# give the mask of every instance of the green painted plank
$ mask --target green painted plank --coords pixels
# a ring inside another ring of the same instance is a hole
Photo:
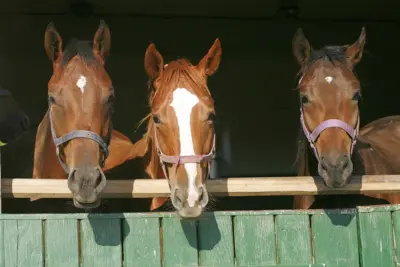
[[[232,218],[227,216],[218,217],[208,216],[210,217],[205,217],[199,221],[198,229],[199,249],[199,266],[218,267],[225,265],[234,265],[235,261],[234,256],[233,237]]]
[[[198,266],[197,238],[196,231],[196,221],[190,221],[180,220],[176,218],[164,218],[162,221],[162,236],[164,256],[164,267],[172,267],[183,266],[187,267],[192,266]]]
[[[18,266],[18,255],[17,251],[18,245],[18,221],[14,220],[4,220],[3,223],[4,232],[3,230],[4,242],[4,265],[5,267],[12,266]]]
[[[395,251],[397,259],[400,259],[400,211],[394,211],[392,215],[393,221],[394,235],[394,239],[396,244],[395,249],[396,247],[396,251]]]
[[[5,267],[5,249],[4,242],[5,244],[4,235],[4,221],[0,220],[0,267]],[[1,187],[0,189],[1,191]]]
[[[122,266],[121,233],[121,223],[120,219],[90,219],[81,221],[81,246],[82,251],[81,255],[82,259],[82,267],[107,267]]]
[[[45,239],[46,261],[46,267],[79,267],[78,223],[78,221],[74,219],[66,219],[64,220],[49,220],[45,221]]]
[[[312,233],[314,252],[315,263],[325,264],[330,267],[359,267],[358,243],[357,230],[357,220],[356,216],[347,214],[327,214],[323,215],[312,215]],[[374,267],[380,266],[379,264]]]
[[[0,219],[13,220],[25,220],[40,219],[44,220],[57,219],[113,219],[136,218],[175,218],[177,217],[176,212],[152,212],[150,213],[102,213],[94,214],[90,213],[58,214],[0,214]],[[270,215],[293,214],[295,215],[300,214],[312,215],[310,214],[357,214],[357,209],[346,209],[328,210],[317,209],[313,210],[278,210],[256,211],[225,211],[207,212],[203,214],[206,216],[251,216]],[[388,205],[386,209],[395,210],[398,208],[395,204],[394,207]],[[366,212],[365,210],[360,208],[360,212]]]
[[[277,215],[275,220],[276,226],[276,238],[278,258],[278,264],[312,264],[311,234],[310,227],[309,215]]]
[[[379,212],[361,213],[358,215],[359,221],[359,232],[361,252],[361,262],[363,267],[374,267],[381,266],[388,267],[395,266],[394,251],[393,234],[391,212],[387,211],[388,212]]]
[[[329,267],[329,265],[321,264],[291,264],[287,265],[286,264],[282,265],[239,265],[222,265],[218,267]],[[181,267],[180,265],[179,267]],[[184,267],[183,265],[182,267]],[[344,265],[343,267],[345,267]]]
[[[252,266],[272,264],[276,264],[275,230],[274,221],[274,217],[271,215],[266,215],[262,216],[238,216],[234,217],[234,236],[237,265]]]
[[[42,267],[43,265],[43,247],[42,224],[42,220],[22,220],[17,222],[17,235],[16,245],[15,249],[17,249],[17,266]]]
[[[285,265],[256,265],[258,266],[251,265],[250,267],[329,267],[329,265],[321,264],[292,264],[288,265],[284,264]],[[232,267],[249,267],[248,265],[244,266],[229,266]]]
[[[123,237],[125,238],[124,243],[124,267],[161,267],[160,242],[160,227],[159,218],[130,218],[123,221]]]
[[[18,221],[16,220],[4,220],[4,247],[5,265],[6,267],[11,266],[18,266],[18,252],[17,254],[18,246]]]

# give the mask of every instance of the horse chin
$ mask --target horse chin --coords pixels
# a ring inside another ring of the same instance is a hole
[[[94,209],[99,207],[101,203],[101,199],[99,197],[95,202],[87,203],[83,203],[78,201],[77,199],[73,198],[73,203],[76,208],[78,208],[87,210]]]
[[[199,205],[197,205],[193,207],[188,207],[182,208],[176,211],[181,220],[195,220],[199,218],[200,218],[203,213],[204,209]]]

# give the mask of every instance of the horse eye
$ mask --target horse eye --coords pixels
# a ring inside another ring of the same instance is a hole
[[[216,117],[214,113],[210,113],[207,120],[211,122],[215,122],[215,117]]]
[[[48,103],[50,104],[54,104],[55,102],[55,98],[53,96],[49,95],[48,98]]]
[[[158,116],[157,115],[153,115],[153,119],[154,123],[158,124],[161,123],[161,122]]]
[[[115,100],[115,96],[113,94],[109,96],[107,100],[108,103],[110,103],[114,101]]]
[[[355,101],[359,101],[361,98],[361,93],[362,92],[358,91],[353,95],[352,100]]]
[[[301,95],[300,98],[301,104],[305,104],[309,103],[309,100],[307,96],[303,95]]]

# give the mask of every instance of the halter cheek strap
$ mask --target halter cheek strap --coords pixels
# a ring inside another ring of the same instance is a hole
[[[154,139],[157,153],[159,157],[161,166],[166,179],[169,179],[166,168],[165,163],[168,163],[173,164],[177,166],[181,164],[192,163],[199,164],[203,162],[208,162],[208,175],[210,174],[211,168],[211,162],[215,155],[216,139],[216,137],[214,133],[213,140],[213,144],[211,150],[208,154],[197,155],[177,156],[165,155],[161,150],[159,146],[158,138],[157,137],[156,127],[155,125],[153,126],[154,130]]]
[[[334,119],[330,119],[322,122],[310,133],[305,123],[303,110],[301,106],[300,111],[300,121],[305,135],[317,159],[319,160],[319,157],[315,142],[323,131],[329,128],[340,128],[344,130],[350,137],[352,141],[350,154],[352,154],[356,143],[359,130],[359,114],[357,118],[356,128],[354,128],[350,125],[342,120]]]
[[[98,143],[103,153],[103,158],[100,163],[101,167],[104,167],[105,161],[109,155],[109,151],[108,147],[111,139],[112,126],[110,122],[110,126],[107,143],[99,135],[94,132],[85,130],[75,130],[64,135],[60,137],[57,137],[54,128],[53,124],[51,108],[50,107],[49,111],[49,116],[51,132],[52,133],[53,141],[56,147],[56,153],[59,160],[60,164],[66,173],[70,173],[66,163],[62,159],[60,153],[60,146],[66,143],[71,140],[78,138],[84,138],[89,139]]]

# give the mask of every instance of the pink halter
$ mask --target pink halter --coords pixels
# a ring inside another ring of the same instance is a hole
[[[341,120],[335,119],[331,119],[324,121],[317,126],[314,131],[310,133],[305,123],[303,111],[302,107],[300,107],[300,121],[305,135],[308,140],[310,145],[313,150],[316,157],[319,161],[319,156],[315,144],[315,142],[320,135],[323,131],[329,128],[340,128],[344,130],[352,139],[351,150],[351,154],[353,153],[354,147],[356,143],[359,130],[359,123],[360,119],[358,114],[356,128],[354,128],[345,122]]]
[[[208,175],[210,175],[211,167],[211,162],[215,155],[216,141],[216,137],[214,132],[213,141],[213,142],[211,150],[208,154],[198,155],[179,156],[165,155],[161,150],[159,146],[158,138],[157,137],[156,127],[155,125],[153,126],[154,130],[154,139],[156,148],[160,161],[161,166],[166,179],[169,179],[165,165],[165,163],[175,164],[177,166],[181,164],[192,163],[200,164],[200,163],[204,162],[208,162]]]

